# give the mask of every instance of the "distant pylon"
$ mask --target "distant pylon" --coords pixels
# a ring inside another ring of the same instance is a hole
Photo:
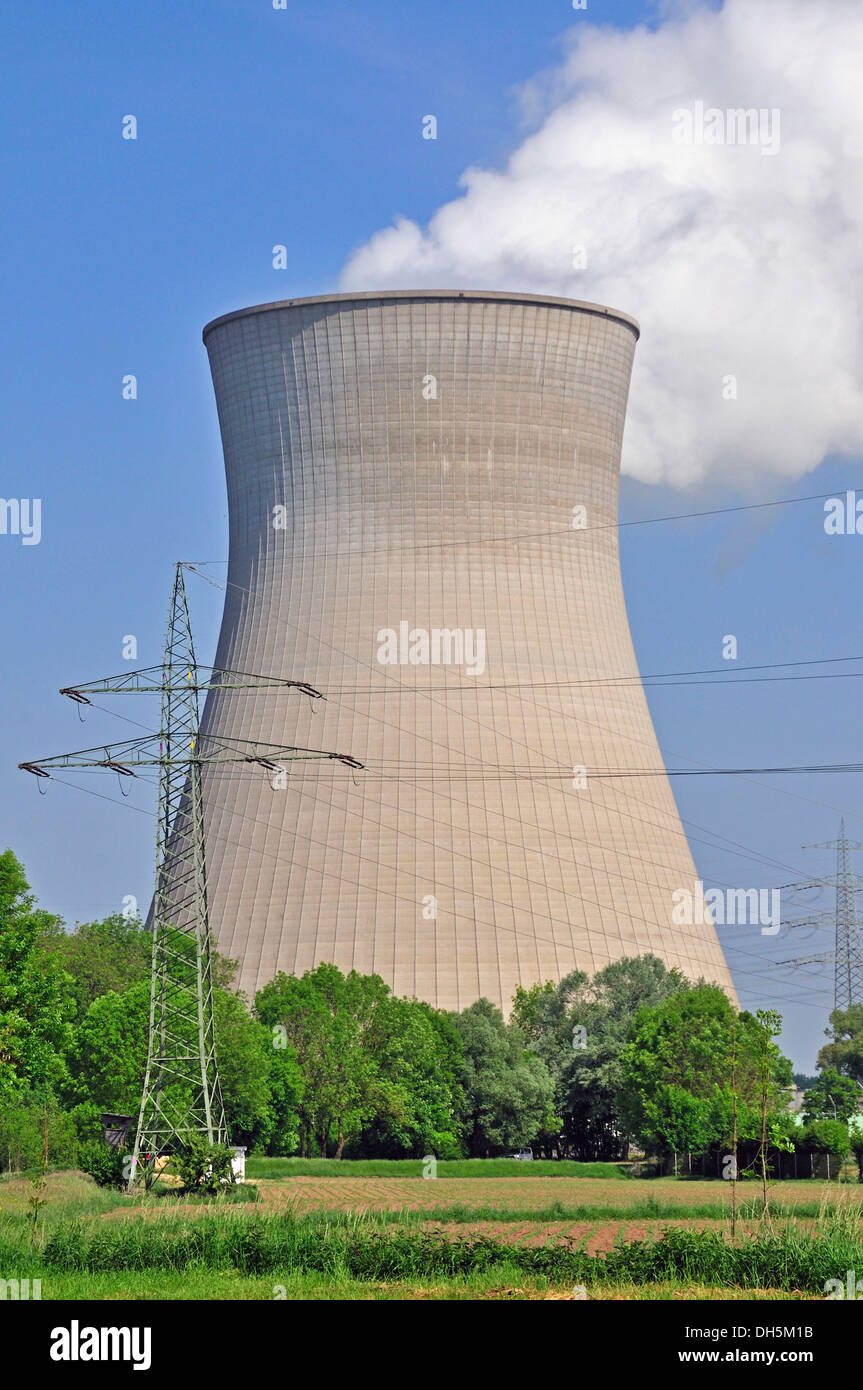
[[[844,817],[840,823],[840,833],[837,841],[803,846],[807,849],[836,849],[836,873],[808,884],[788,885],[798,888],[821,884],[835,887],[835,904],[833,919],[835,939],[832,951],[775,962],[777,966],[799,966],[809,964],[830,963],[834,964],[834,1009],[845,1011],[854,1004],[863,1004],[863,953],[855,895],[861,890],[860,880],[851,868],[850,852],[863,850],[863,844],[846,839]],[[794,925],[812,925],[830,920],[826,912]]]
[[[846,840],[844,818],[840,824],[840,836],[835,845],[837,857],[836,879],[834,1005],[836,1009],[848,1009],[852,1004],[863,1003],[863,960],[856,903],[857,879],[850,866],[849,852],[853,849],[863,850],[863,844]]]

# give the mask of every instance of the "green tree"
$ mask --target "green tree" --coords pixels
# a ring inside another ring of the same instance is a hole
[[[59,923],[42,935],[41,949],[48,960],[56,961],[71,978],[76,1008],[76,1021],[80,1021],[94,1000],[110,992],[119,994],[131,985],[150,979],[152,936],[138,917],[128,918],[118,912],[100,921],[78,924],[71,932],[65,931]]]
[[[93,999],[77,1029],[70,1057],[71,1083],[66,1097],[73,1104],[90,1104],[98,1110],[137,1115],[142,1095],[147,1057],[150,997],[150,988],[148,982],[140,981],[120,993],[110,992]]]
[[[71,1040],[71,1004],[68,993],[72,982],[57,962],[43,960],[39,943],[45,934],[56,929],[58,920],[46,911],[37,909],[22,867],[11,850],[0,853],[0,1103],[31,1089],[50,1092],[63,1083],[66,1074],[65,1056]]]
[[[274,1103],[271,1083],[277,1068],[281,1084],[287,1089],[298,1084],[296,1058],[284,1056],[277,1064],[270,1033],[259,1021],[251,1016],[242,997],[216,986],[214,990],[214,1016],[217,1059],[228,1132],[232,1143],[264,1147],[277,1122],[278,1110]]]
[[[313,1144],[321,1156],[326,1156],[331,1141],[335,1143],[335,1157],[341,1158],[346,1143],[386,1106],[387,1098],[372,1058],[363,1047],[361,1020],[370,1007],[369,992],[360,989],[355,971],[346,977],[333,965],[324,963],[300,977],[280,973],[256,994],[256,1014],[277,1041],[285,1040],[295,1054],[303,1079],[303,1091],[298,1106],[301,1151],[310,1156]]]
[[[486,999],[481,999],[452,1018],[464,1051],[459,1066],[463,1095],[460,1108],[461,1129],[470,1156],[489,1156],[529,1144],[540,1131],[556,1127],[553,1105],[554,1089],[552,1079],[542,1057],[525,1049],[525,1039],[518,1024],[507,1026],[500,1011]]]
[[[796,1146],[800,1152],[815,1154],[831,1154],[843,1157],[849,1153],[851,1148],[851,1140],[847,1124],[832,1118],[811,1121],[798,1130],[796,1136]]]
[[[47,1163],[52,1166],[71,1167],[76,1163],[78,1147],[76,1129],[72,1116],[62,1110],[55,1100],[46,1100],[29,1091],[16,1101],[5,1100],[0,1106],[0,1170],[15,1171],[43,1166],[47,1138]]]
[[[633,1023],[629,1040],[621,1054],[620,1113],[629,1132],[652,1152],[680,1152],[681,1127],[676,1118],[675,1101],[683,1091],[697,1103],[687,1110],[687,1126],[693,1126],[687,1145],[697,1139],[699,1149],[731,1141],[736,1097],[738,1138],[759,1140],[765,1127],[786,1109],[791,1067],[757,1018],[745,1011],[736,1016],[726,995],[717,986],[702,985],[676,993],[657,1006],[641,1009]],[[735,1092],[731,1089],[732,1049],[734,1053]]]
[[[300,1107],[305,1089],[305,1083],[295,1052],[289,1046],[273,1048],[273,1038],[268,1034],[269,1043],[272,1049],[271,1067],[269,1077],[270,1104],[266,1123],[260,1123],[250,1137],[251,1148],[262,1147],[270,1154],[287,1155],[294,1153],[300,1146]]]
[[[314,1148],[321,1154],[392,1157],[430,1153],[451,1156],[459,1151],[455,1113],[456,1063],[460,1055],[459,1038],[449,1018],[422,1001],[395,998],[379,975],[343,974],[332,964],[323,964],[299,977],[280,974],[256,995],[256,1015],[272,1030],[274,1043],[294,1050],[302,1082],[296,1101],[300,1151],[307,1156]]]
[[[649,1124],[651,1133],[663,1150],[675,1153],[698,1153],[707,1150],[715,1137],[715,1108],[710,1097],[695,1096],[682,1086],[669,1082],[659,1087],[655,1098],[649,1108]]]
[[[351,1156],[382,1157],[421,1156],[430,1153],[443,1157],[460,1156],[456,1107],[458,1086],[456,1072],[461,1054],[460,1039],[450,1018],[424,1002],[393,997],[387,990],[385,997],[379,997],[361,1029],[363,1046],[373,1060],[378,1074],[382,1108],[351,1144]]]
[[[863,1004],[856,1004],[845,1010],[833,1010],[829,1017],[830,1028],[824,1032],[832,1039],[820,1049],[817,1060],[819,1070],[834,1069],[843,1075],[863,1083]]]
[[[562,1122],[558,1133],[541,1136],[546,1151],[561,1151],[579,1159],[612,1159],[624,1152],[625,1138],[619,1110],[620,1058],[633,1019],[640,1008],[658,1003],[691,985],[677,969],[669,970],[656,956],[624,958],[607,966],[590,980],[583,972],[574,972],[558,982],[516,991],[512,1019],[522,1028],[530,1048],[542,1057],[555,1083],[555,1105]]]
[[[833,1068],[827,1068],[808,1089],[804,1096],[804,1121],[827,1119],[832,1119],[847,1122],[859,1111],[862,1092],[855,1081],[849,1077],[843,1076]]]
[[[233,1185],[235,1181],[233,1169],[233,1151],[230,1145],[210,1144],[204,1135],[192,1134],[177,1151],[176,1162],[185,1192],[202,1192],[214,1195],[223,1190],[225,1185]]]

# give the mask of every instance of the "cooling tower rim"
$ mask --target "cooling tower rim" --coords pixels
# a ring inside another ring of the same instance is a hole
[[[215,318],[204,326],[202,337],[205,344],[209,334],[216,328],[238,319],[277,310],[315,305],[381,301],[434,301],[459,300],[504,302],[555,307],[598,316],[617,321],[634,331],[636,341],[640,335],[640,326],[637,320],[622,311],[591,302],[547,295],[504,291],[419,289],[415,290],[369,291],[344,292],[273,301],[229,312]]]

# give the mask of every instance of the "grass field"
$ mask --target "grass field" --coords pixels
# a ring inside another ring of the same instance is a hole
[[[422,1178],[424,1163],[422,1159],[398,1160],[361,1160],[349,1162],[327,1159],[276,1158],[252,1156],[247,1161],[246,1175],[249,1179],[311,1177],[334,1179],[363,1177]],[[508,1177],[516,1178],[569,1177],[620,1179],[629,1177],[629,1165],[621,1163],[583,1163],[572,1161],[489,1159],[469,1159],[465,1160],[439,1160],[436,1164],[436,1179]]]
[[[740,1184],[737,1241],[730,1241],[728,1184],[685,1179],[626,1180],[619,1168],[592,1164],[603,1176],[549,1176],[530,1164],[502,1161],[503,1166],[453,1164],[445,1182],[418,1177],[416,1162],[394,1173],[382,1163],[331,1166],[288,1160],[257,1160],[270,1174],[247,1184],[242,1204],[229,1192],[212,1204],[185,1198],[172,1191],[132,1197],[97,1187],[87,1176],[73,1172],[49,1174],[35,1228],[28,1202],[34,1187],[23,1177],[0,1178],[0,1278],[40,1278],[42,1299],[350,1300],[741,1299],[823,1299],[824,1281],[863,1267],[863,1185],[805,1181],[771,1184],[772,1230],[760,1220],[757,1184]]]

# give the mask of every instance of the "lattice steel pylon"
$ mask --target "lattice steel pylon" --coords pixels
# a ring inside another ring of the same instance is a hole
[[[153,941],[148,1056],[129,1184],[134,1181],[142,1152],[155,1160],[173,1139],[181,1144],[191,1134],[205,1135],[210,1145],[226,1143],[228,1138],[216,1056],[212,972],[200,755],[194,756],[199,743],[199,716],[196,661],[182,568],[177,565],[165,646],[161,700],[159,788],[157,829],[156,880],[152,920]]]
[[[354,769],[363,766],[351,756],[311,749],[260,744],[251,740],[211,739],[200,733],[199,693],[211,689],[292,688],[314,699],[323,697],[306,683],[197,666],[181,563],[176,566],[163,665],[62,689],[77,705],[91,704],[91,693],[161,693],[160,734],[19,764],[40,779],[51,778],[51,768],[102,767],[133,778],[136,768],[158,766],[157,868],[152,917],[152,969],[147,1063],[128,1186],[133,1187],[142,1154],[146,1173],[152,1173],[157,1158],[198,1134],[214,1145],[228,1140],[217,1062],[213,1002],[212,954],[208,908],[202,765],[245,762],[278,772],[285,761],[336,760]]]
[[[808,849],[836,849],[836,874],[805,884],[788,885],[796,888],[822,885],[835,887],[835,905],[831,924],[834,929],[834,950],[772,963],[776,967],[795,967],[810,964],[834,964],[834,1010],[846,1010],[855,1004],[863,1004],[863,954],[856,898],[861,889],[859,878],[851,869],[850,852],[863,850],[863,844],[846,839],[844,817],[840,823],[840,833],[837,841],[804,846]],[[825,924],[831,919],[831,914],[824,912],[796,925]]]
[[[857,881],[851,867],[849,855],[851,850],[863,850],[863,844],[846,840],[844,818],[840,822],[840,835],[837,842],[824,844],[819,848],[836,848],[835,954],[834,973],[834,1008],[846,1010],[853,1004],[863,1003],[863,949],[861,945],[856,903]]]

